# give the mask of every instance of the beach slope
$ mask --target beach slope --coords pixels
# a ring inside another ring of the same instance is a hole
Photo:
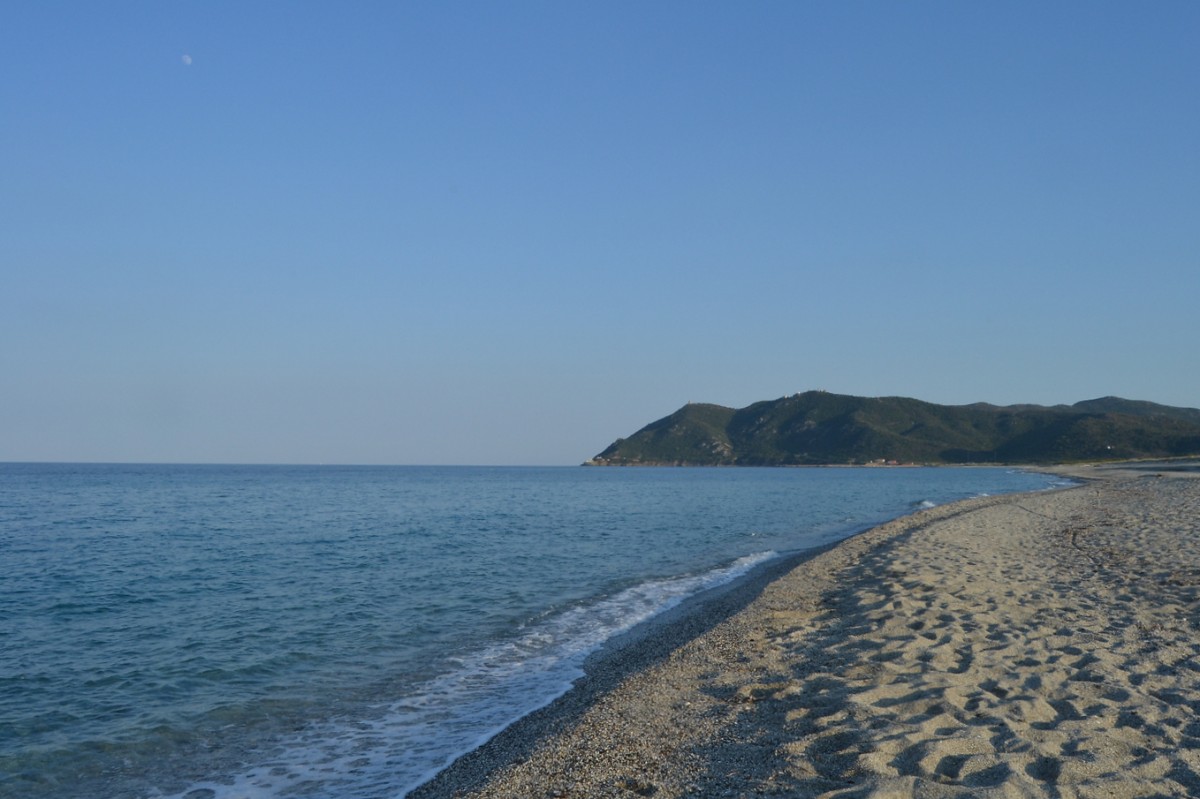
[[[1186,473],[1115,472],[1071,490],[971,500],[918,513],[863,533],[755,587],[753,599],[703,626],[702,632],[643,661],[582,703],[567,701],[505,735],[416,793],[420,796],[534,797],[923,796],[1147,797],[1200,795],[1200,484]]]

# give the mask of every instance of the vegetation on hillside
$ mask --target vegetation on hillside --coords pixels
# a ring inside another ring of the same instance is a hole
[[[902,397],[867,398],[812,391],[735,409],[711,404],[690,404],[616,442],[587,463],[595,465],[807,465],[892,462],[903,463],[1039,463],[1167,457],[1200,454],[1200,410],[1111,397],[1058,406],[1017,405],[1004,407],[985,404],[945,406]]]

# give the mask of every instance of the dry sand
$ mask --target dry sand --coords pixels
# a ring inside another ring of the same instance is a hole
[[[1066,491],[981,499],[935,508],[876,528],[728,597],[718,598],[687,622],[662,626],[638,644],[596,663],[591,678],[557,704],[519,725],[418,792],[420,797],[689,797],[788,796],[884,797],[999,796],[1104,797],[1200,796],[1200,481],[1177,472],[1099,470],[1100,480]]]

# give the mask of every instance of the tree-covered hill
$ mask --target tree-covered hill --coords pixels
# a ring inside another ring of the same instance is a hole
[[[867,398],[812,391],[735,409],[709,404],[690,404],[616,442],[587,463],[594,465],[804,465],[886,462],[915,463],[1040,463],[1200,455],[1200,410],[1110,397],[1050,407],[1032,405],[998,406],[984,404],[945,406],[902,397]]]

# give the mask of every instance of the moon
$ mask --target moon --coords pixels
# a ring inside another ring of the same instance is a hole
[[[186,66],[191,66],[193,61],[192,57],[188,54],[182,54],[181,59],[182,63]]]

